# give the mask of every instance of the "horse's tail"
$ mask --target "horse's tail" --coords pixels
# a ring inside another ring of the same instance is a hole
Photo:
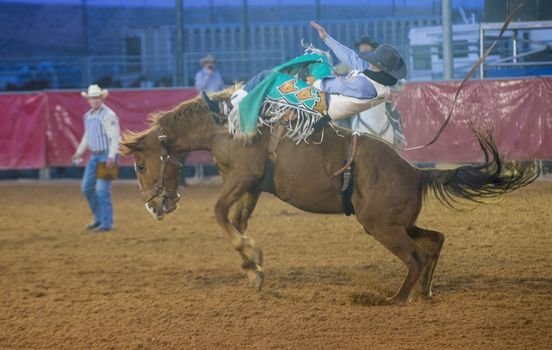
[[[443,204],[451,208],[457,208],[458,199],[465,199],[473,202],[484,203],[485,199],[496,197],[525,186],[536,180],[540,174],[540,167],[536,161],[508,163],[505,167],[497,148],[491,130],[477,130],[472,128],[485,155],[485,160],[484,164],[462,166],[455,169],[446,170],[432,169],[422,169],[421,189],[424,196],[431,189],[438,200]]]

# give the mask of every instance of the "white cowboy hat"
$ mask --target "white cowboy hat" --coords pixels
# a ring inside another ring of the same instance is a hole
[[[109,92],[107,89],[101,89],[97,84],[93,84],[88,87],[87,91],[82,91],[81,94],[84,98],[99,97],[106,98]]]
[[[201,64],[203,64],[207,62],[210,62],[215,63],[216,61],[215,57],[213,55],[209,54],[207,56],[203,57],[200,61]]]

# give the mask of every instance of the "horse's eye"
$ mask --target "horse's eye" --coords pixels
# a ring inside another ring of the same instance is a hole
[[[142,171],[146,168],[145,167],[144,163],[142,163],[137,166],[137,167],[140,172],[144,172]]]

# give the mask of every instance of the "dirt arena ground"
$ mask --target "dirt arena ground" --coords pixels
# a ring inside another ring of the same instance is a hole
[[[266,279],[263,292],[253,292],[240,268],[240,259],[215,223],[212,210],[219,186],[194,186],[180,190],[183,198],[179,209],[158,223],[143,209],[135,183],[116,183],[114,190],[117,231],[101,235],[87,233],[81,228],[91,220],[77,182],[50,183],[0,182],[0,349],[51,349],[246,349],[551,349],[552,338],[552,181],[542,181],[505,197],[503,202],[460,213],[448,210],[433,200],[427,201],[419,221],[421,226],[443,231],[447,237],[435,283],[435,298],[427,300],[417,297],[410,306],[386,305],[385,299],[398,289],[406,273],[402,264],[362,230],[353,217],[316,215],[301,212],[268,195],[263,195],[250,223],[249,233],[264,250]]]

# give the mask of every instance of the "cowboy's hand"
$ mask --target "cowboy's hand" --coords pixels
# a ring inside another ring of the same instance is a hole
[[[326,31],[322,26],[317,23],[313,21],[310,22],[310,23],[313,28],[318,31],[318,33],[321,39],[324,40],[328,35]]]
[[[79,162],[80,164],[81,159],[81,155],[80,155],[76,153],[74,154],[73,154],[71,158],[71,162],[76,165],[78,165]]]
[[[107,162],[106,163],[106,169],[110,170],[110,169],[114,167],[115,163],[116,164],[114,159],[112,158],[108,158]]]
[[[400,92],[404,90],[406,85],[406,80],[404,79],[399,79],[396,84],[390,88],[391,92],[392,93],[396,93]]]

